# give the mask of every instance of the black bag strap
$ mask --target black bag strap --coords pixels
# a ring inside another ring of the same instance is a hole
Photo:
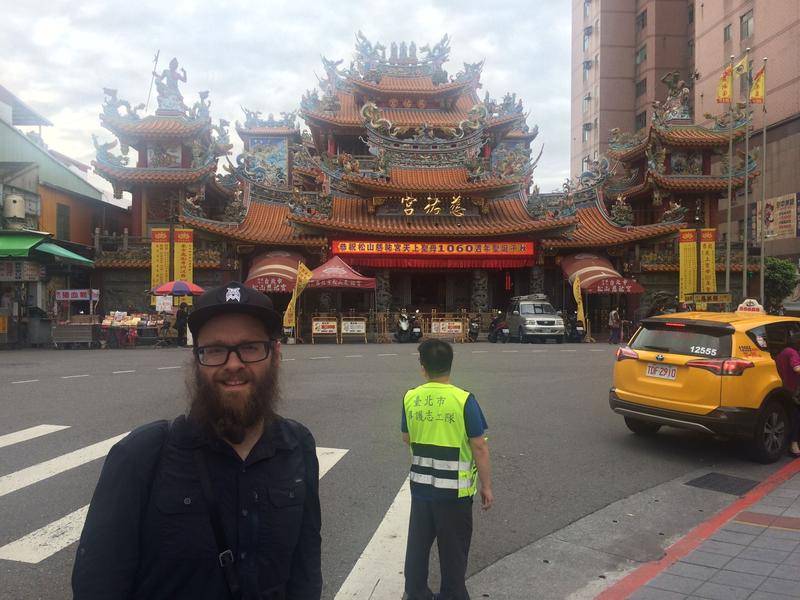
[[[208,513],[219,553],[218,558],[230,596],[234,600],[241,600],[242,594],[239,579],[238,567],[233,553],[225,535],[217,499],[213,491],[205,459],[202,448],[198,448],[193,452],[196,469],[199,476],[203,494],[208,508]]]

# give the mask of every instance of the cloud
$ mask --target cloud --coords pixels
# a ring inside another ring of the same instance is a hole
[[[0,82],[55,123],[42,134],[51,148],[88,162],[93,156],[91,133],[109,139],[99,120],[104,86],[119,89],[119,96],[136,105],[147,98],[155,52],[160,49],[159,70],[175,55],[188,74],[188,82],[181,87],[186,103],[192,105],[200,90],[210,90],[212,116],[234,122],[243,118],[240,106],[275,114],[297,108],[304,90],[317,86],[316,74],[323,74],[320,56],[351,62],[356,32],[361,30],[372,42],[415,41],[418,46],[439,41],[446,32],[451,38],[450,62],[444,65],[451,74],[460,70],[463,63],[484,60],[481,95],[488,89],[496,99],[515,91],[529,112],[528,125],[539,124],[540,134],[533,146],[546,145],[534,178],[542,190],[557,188],[569,172],[570,3],[563,2],[508,0],[503,3],[487,3],[474,0],[421,2],[404,5],[384,0],[361,3],[280,0],[262,4],[241,0],[224,3],[190,0],[167,3],[145,0],[123,4],[86,0],[78,4],[61,0],[34,0],[18,4],[4,22],[5,34],[0,39]],[[149,111],[155,109],[155,89]]]

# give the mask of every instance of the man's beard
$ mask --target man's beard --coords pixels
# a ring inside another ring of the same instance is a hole
[[[263,420],[265,427],[275,418],[274,409],[277,403],[279,394],[278,383],[278,364],[274,361],[266,374],[259,378],[252,380],[253,388],[240,404],[234,405],[224,400],[218,391],[218,384],[210,380],[201,373],[199,365],[195,362],[186,383],[189,395],[189,417],[201,426],[233,444],[238,444],[242,442],[248,430]]]

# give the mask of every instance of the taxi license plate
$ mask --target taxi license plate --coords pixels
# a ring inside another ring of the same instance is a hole
[[[670,380],[675,380],[677,375],[677,367],[668,365],[664,365],[652,363],[648,363],[646,369],[646,375],[649,377],[660,378]]]

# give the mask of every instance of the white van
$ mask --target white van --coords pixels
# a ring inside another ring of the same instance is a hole
[[[532,340],[545,340],[552,339],[559,343],[564,342],[564,321],[556,312],[555,308],[550,304],[546,295],[542,294],[531,294],[527,295],[512,297],[507,316],[511,337],[523,343]]]

